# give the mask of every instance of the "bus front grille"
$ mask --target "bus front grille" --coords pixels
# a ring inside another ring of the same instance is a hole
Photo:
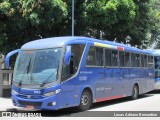
[[[18,100],[19,104],[22,105],[27,105],[36,106],[37,107],[42,106],[42,102],[30,102]]]

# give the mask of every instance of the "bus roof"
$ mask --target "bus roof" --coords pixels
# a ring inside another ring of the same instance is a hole
[[[148,50],[153,53],[154,56],[160,56],[160,49],[155,49],[151,50]]]
[[[106,44],[109,45],[113,46],[122,47],[127,51],[139,53],[153,54],[152,51],[142,50],[137,48],[126,46],[128,45],[118,43],[105,40],[100,40],[92,38],[85,37],[81,37],[73,36],[75,37],[70,36],[66,37],[57,37],[41,39],[32,41],[25,44],[20,48],[24,50],[39,49],[43,49],[57,47],[61,47],[65,45],[72,44],[89,44],[94,45],[94,43]]]

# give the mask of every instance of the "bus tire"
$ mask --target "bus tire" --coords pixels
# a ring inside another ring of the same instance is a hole
[[[132,92],[132,94],[131,99],[134,100],[138,98],[139,93],[139,89],[137,85],[134,85]]]
[[[92,103],[92,96],[90,91],[88,90],[84,90],[82,93],[80,100],[80,105],[78,107],[79,112],[80,111],[84,111],[89,109],[91,107]]]

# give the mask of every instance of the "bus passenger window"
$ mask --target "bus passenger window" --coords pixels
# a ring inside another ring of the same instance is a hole
[[[135,67],[140,67],[140,55],[139,54],[135,54]]]
[[[131,67],[136,67],[135,60],[136,62],[136,55],[133,53],[131,53]]]
[[[147,55],[141,55],[141,67],[148,67],[147,62]]]
[[[111,61],[112,51],[108,49],[105,49],[105,56],[106,62],[106,66],[111,66]]]
[[[111,60],[112,64],[111,62],[111,66],[118,66],[118,51],[112,51]]]
[[[106,49],[105,50],[105,56],[106,62],[106,66],[114,66],[112,67],[118,66],[118,52],[114,50]]]
[[[125,52],[119,51],[119,58],[120,66],[123,67],[125,66]]]
[[[148,67],[147,64],[147,55],[144,55],[144,66],[145,68]]]
[[[99,66],[103,66],[103,48],[96,48],[96,65]]]
[[[91,46],[88,53],[87,58],[86,65],[94,65],[95,67],[96,63],[96,57],[95,53],[96,53],[95,47],[93,47]]]
[[[129,52],[125,52],[125,67],[130,67],[130,53]]]
[[[153,66],[153,56],[148,56],[148,66],[149,68]],[[156,62],[156,58],[158,57],[155,57],[155,64],[156,66],[158,62]]]
[[[86,65],[91,66],[103,66],[103,48],[100,48],[91,46],[88,53],[86,63]]]

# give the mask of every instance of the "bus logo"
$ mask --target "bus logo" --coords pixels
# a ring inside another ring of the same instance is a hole
[[[38,91],[34,91],[34,94],[40,94],[42,92]]]

